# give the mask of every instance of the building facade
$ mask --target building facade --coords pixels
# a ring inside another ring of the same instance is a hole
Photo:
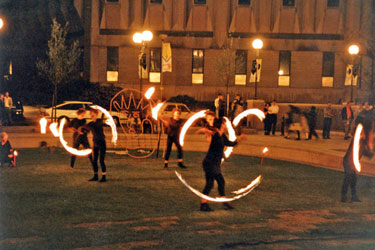
[[[145,89],[149,86],[163,87],[163,97],[168,98],[178,95],[189,95],[200,101],[213,100],[219,92],[223,94],[228,92],[233,100],[235,94],[240,94],[245,99],[253,99],[256,91],[257,98],[268,101],[274,99],[282,102],[325,103],[329,101],[336,103],[352,99],[361,102],[373,97],[374,60],[373,53],[375,1],[370,0],[200,0],[75,0],[75,5],[83,21],[85,32],[85,75],[91,82],[112,83],[125,88]],[[140,46],[132,41],[133,34],[144,30],[152,31],[153,37],[144,50],[146,57],[145,69],[140,70]],[[170,43],[172,50],[172,72],[161,72],[161,50],[163,42]],[[261,65],[261,70],[257,74],[256,84],[251,72],[256,58]],[[359,55],[349,55],[348,48],[350,44],[359,45]],[[254,38],[260,38],[264,44],[261,50],[255,50],[252,45]],[[347,70],[349,64],[355,65],[353,79]]]

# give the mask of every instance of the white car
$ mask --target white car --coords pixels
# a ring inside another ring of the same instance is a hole
[[[180,118],[185,120],[191,117],[196,112],[192,112],[184,103],[180,103],[166,102],[161,108],[159,112],[160,116],[165,117],[172,117],[173,115],[172,113],[173,109],[177,108],[177,109],[181,110],[181,114]]]
[[[79,108],[83,108],[87,110],[91,110],[90,106],[95,104],[91,103],[93,102],[75,101],[66,101],[61,104],[57,105],[56,105],[56,116],[59,123],[63,118],[67,119],[67,121],[69,121],[77,117],[76,113]],[[55,111],[52,106],[48,108],[41,112],[48,119],[46,120],[51,119],[51,118],[53,114],[51,113]],[[117,112],[112,111],[111,114],[118,126],[121,118],[121,122],[124,122],[122,116]],[[87,121],[91,121],[91,117],[89,112],[86,112],[85,117]],[[100,111],[99,112],[99,116],[97,117],[102,117],[102,115]]]

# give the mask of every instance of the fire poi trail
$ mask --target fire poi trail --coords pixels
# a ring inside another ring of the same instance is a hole
[[[360,143],[361,135],[363,128],[363,126],[360,122],[357,126],[353,140],[353,157],[354,165],[357,171],[360,172],[361,172],[361,165],[359,161],[359,155]]]

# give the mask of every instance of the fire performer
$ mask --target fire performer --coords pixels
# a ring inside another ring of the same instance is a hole
[[[341,193],[341,202],[347,202],[347,192],[350,185],[352,195],[351,200],[353,202],[362,202],[358,197],[356,189],[357,177],[356,169],[354,161],[354,156],[353,152],[354,148],[354,137],[351,142],[343,159],[344,177]],[[358,161],[363,155],[369,158],[372,158],[374,154],[373,141],[373,132],[371,128],[374,122],[369,123],[363,123],[365,133],[362,133],[360,139],[359,144]],[[365,132],[369,130],[371,132]]]
[[[87,134],[88,130],[85,127],[86,123],[86,119],[84,118],[86,110],[84,108],[80,108],[77,112],[77,118],[75,118],[71,121],[70,122],[68,126],[71,131],[73,131],[73,148],[78,149],[80,145],[83,145],[85,149],[86,148],[90,148],[89,142],[88,141]],[[71,159],[70,168],[73,169],[76,158],[76,156],[72,154]],[[92,156],[90,153],[88,156],[91,163],[92,163]]]
[[[209,125],[205,128],[200,129],[197,133],[204,133],[210,136],[210,144],[209,149],[206,156],[203,161],[203,169],[205,173],[206,180],[206,184],[202,193],[208,196],[214,184],[214,179],[218,184],[218,189],[220,196],[225,196],[225,181],[222,175],[221,170],[221,164],[223,156],[224,146],[233,146],[237,145],[240,140],[245,136],[241,134],[235,142],[230,142],[224,132],[227,129],[224,118],[215,119],[215,114],[212,112],[207,112],[206,119]],[[206,211],[204,212],[214,211],[209,206],[206,199],[202,199],[200,207],[200,211]],[[226,209],[232,209],[234,208],[230,203],[224,202],[223,204]],[[211,122],[215,120],[214,124]]]
[[[105,162],[106,146],[106,142],[104,133],[103,128],[103,120],[98,118],[99,111],[96,109],[92,109],[91,108],[90,113],[92,120],[87,126],[87,127],[91,132],[93,136],[93,158],[92,163],[93,167],[94,175],[89,181],[98,181],[98,157],[100,162],[102,173],[102,177],[100,181],[101,182],[106,182],[106,167]]]
[[[183,120],[181,119],[180,118],[181,112],[180,110],[175,108],[172,112],[173,116],[173,117],[168,119],[168,120],[161,119],[164,124],[167,128],[167,149],[165,155],[164,168],[168,168],[168,162],[170,155],[173,142],[176,146],[178,151],[177,155],[178,157],[178,166],[181,168],[185,169],[186,167],[183,163],[183,151],[181,146],[179,142],[179,136],[181,128],[183,124]]]

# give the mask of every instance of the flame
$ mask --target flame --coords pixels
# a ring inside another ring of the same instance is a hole
[[[235,141],[237,137],[236,136],[234,129],[230,121],[227,117],[224,117],[224,119],[225,119],[230,141]],[[225,158],[229,158],[233,150],[233,147],[227,147],[225,151],[224,152]]]
[[[363,125],[360,123],[359,123],[356,129],[353,141],[353,159],[354,165],[357,171],[360,172],[361,170],[361,165],[359,161],[359,157],[360,139],[363,128]]]
[[[153,108],[152,109],[152,118],[156,120],[157,120],[158,117],[158,113],[163,105],[164,105],[164,102],[160,103],[159,103]]]
[[[189,118],[185,123],[181,130],[180,135],[179,142],[180,140],[180,145],[183,146],[184,144],[184,138],[186,133],[188,129],[197,119],[205,117],[205,114],[207,110],[203,110],[198,112]]]
[[[97,105],[95,105],[89,106],[94,109],[98,109],[100,111],[105,114],[105,115],[108,119],[106,120],[106,124],[110,126],[111,127],[112,135],[112,143],[116,144],[117,140],[118,140],[118,136],[117,131],[116,124],[113,118],[107,110]]]
[[[51,123],[49,127],[49,128],[54,136],[57,137],[59,137],[59,132],[57,128],[57,125],[59,124],[55,123]]]
[[[92,153],[92,150],[90,149],[79,150],[71,147],[66,144],[68,143],[64,140],[63,135],[63,130],[65,123],[66,119],[64,118],[61,122],[59,128],[59,135],[60,141],[63,146],[69,153],[79,156],[84,156],[88,155]]]
[[[270,150],[266,147],[265,147],[262,152],[264,154]]]
[[[182,183],[195,194],[200,197],[207,200],[214,202],[228,202],[239,199],[242,197],[246,196],[248,194],[260,184],[262,178],[260,174],[256,179],[255,179],[247,186],[244,188],[234,192],[232,193],[238,193],[236,196],[232,197],[211,197],[203,194],[189,185],[182,177],[181,174],[176,171],[175,172],[176,175]]]
[[[264,112],[261,111],[261,110],[254,108],[252,109],[248,109],[242,112],[238,115],[237,115],[233,121],[233,125],[236,127],[240,121],[240,120],[249,115],[256,115],[262,122],[265,117]]]
[[[155,91],[155,87],[151,87],[146,91],[145,95],[146,99],[150,100],[149,99],[151,98]]]
[[[18,156],[18,151],[16,150],[14,150],[14,153],[13,153],[15,157]]]
[[[41,130],[41,134],[46,134],[47,119],[44,117],[42,118],[41,118],[39,123],[40,123]]]

